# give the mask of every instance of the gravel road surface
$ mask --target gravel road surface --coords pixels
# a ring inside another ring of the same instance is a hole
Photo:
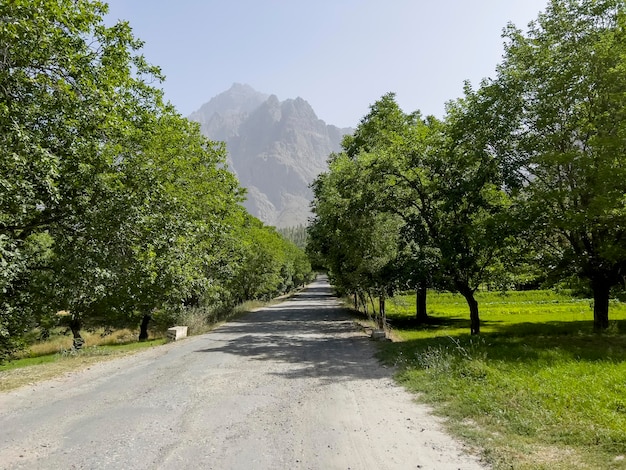
[[[0,394],[0,468],[55,469],[345,469],[480,469],[479,461],[443,432],[440,424],[423,405],[415,403],[410,395],[391,381],[392,370],[381,366],[374,357],[375,344],[358,329],[332,296],[327,280],[322,277],[287,302],[260,310],[226,324],[208,334],[190,338],[96,366],[53,380]]]

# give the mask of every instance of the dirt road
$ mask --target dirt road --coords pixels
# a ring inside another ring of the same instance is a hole
[[[0,468],[57,469],[176,469],[189,468],[212,469],[479,469],[476,459],[463,453],[461,446],[445,435],[426,407],[413,402],[411,396],[391,382],[391,370],[380,366],[373,356],[375,347],[371,340],[355,329],[349,317],[338,306],[325,279],[321,278],[300,294],[281,304],[252,313],[203,336],[194,337],[114,361],[99,364],[90,369],[0,395]]]

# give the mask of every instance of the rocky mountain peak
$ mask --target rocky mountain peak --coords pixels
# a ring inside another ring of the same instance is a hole
[[[190,115],[189,119],[200,123],[203,134],[214,140],[227,141],[235,134],[238,127],[246,117],[268,99],[268,95],[257,91],[248,85],[235,83],[227,90],[214,97]]]
[[[245,205],[249,212],[268,224],[283,227],[306,224],[310,214],[310,203],[312,195],[309,185],[318,174],[327,169],[326,160],[330,153],[339,151],[342,137],[352,129],[340,129],[319,119],[308,102],[301,98],[289,99],[281,102],[276,95],[270,95],[258,92],[248,85],[234,84],[230,89],[216,96],[191,115],[190,119],[200,122],[203,133],[211,139],[226,141],[229,158],[229,164],[243,186],[248,189],[248,198]]]
[[[235,83],[227,90],[214,97],[208,102],[202,105],[199,110],[190,115],[190,119],[201,123],[208,122],[214,114],[227,115],[242,113],[248,113],[254,110],[263,102],[268,99],[268,95],[258,92],[248,85],[244,84]]]

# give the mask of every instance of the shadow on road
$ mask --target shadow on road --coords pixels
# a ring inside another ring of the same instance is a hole
[[[348,312],[342,308],[332,294],[332,290],[325,280],[320,280],[286,302],[250,314],[224,325],[213,333],[207,336],[211,346],[195,351],[199,353],[211,353],[218,352],[248,357],[252,360],[273,361],[290,367],[277,367],[276,375],[295,379],[307,377],[316,377],[323,381],[356,380],[378,378],[388,375],[373,356],[375,350],[370,339],[359,331]]]

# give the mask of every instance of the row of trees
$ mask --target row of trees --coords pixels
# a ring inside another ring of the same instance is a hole
[[[474,295],[479,286],[488,284],[506,287],[573,276],[585,282],[593,293],[595,329],[607,329],[610,289],[623,283],[626,263],[626,3],[622,0],[551,0],[546,9],[525,33],[511,25],[505,29],[505,54],[494,79],[483,81],[476,91],[466,84],[464,97],[448,104],[445,118],[424,117],[418,112],[406,114],[397,105],[393,94],[384,95],[361,121],[354,135],[344,139],[342,152],[329,158],[329,170],[314,182],[314,219],[310,228],[309,252],[329,268],[338,287],[364,301],[368,295],[379,297],[384,315],[384,298],[396,289],[416,288],[418,319],[426,319],[426,287],[437,287],[461,293],[468,301],[473,335],[480,332],[479,311]]]
[[[306,249],[308,238],[308,226],[301,224],[300,225],[282,228],[280,228],[279,231],[285,238],[293,242],[297,246],[304,250]]]
[[[81,327],[138,325],[142,319],[142,338],[151,315],[158,309],[175,310],[187,305],[228,304],[277,294],[304,282],[311,272],[305,254],[277,233],[246,213],[240,204],[245,194],[235,177],[225,169],[225,147],[201,136],[198,125],[187,120],[162,100],[162,93],[154,85],[162,80],[159,69],[146,63],[128,24],[122,21],[108,28],[103,21],[106,5],[91,0],[17,0],[0,3],[0,357],[4,357],[20,345],[25,332],[36,326],[52,326],[58,322],[57,312],[65,311],[78,345]]]

